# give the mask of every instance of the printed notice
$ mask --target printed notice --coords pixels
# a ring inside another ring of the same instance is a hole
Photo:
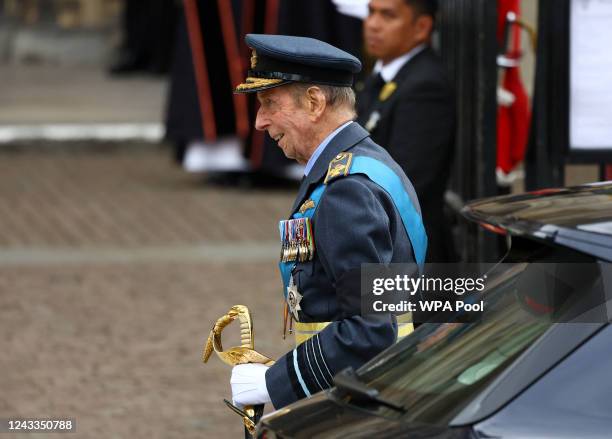
[[[571,6],[570,79],[570,145],[573,150],[590,149],[612,149],[612,86],[612,56],[610,50],[612,44],[612,0],[572,0]]]

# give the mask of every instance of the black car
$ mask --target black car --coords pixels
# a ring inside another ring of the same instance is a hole
[[[264,417],[258,428],[259,438],[510,438],[612,438],[612,328],[609,323],[612,312],[612,189],[612,182],[495,198],[471,203],[462,211],[466,217],[497,233],[504,235],[511,245],[507,255],[491,274],[492,280],[483,295],[486,305],[482,318],[466,323],[448,321],[422,324],[412,334],[382,353],[355,372],[348,370],[336,375],[334,388],[293,404]]]

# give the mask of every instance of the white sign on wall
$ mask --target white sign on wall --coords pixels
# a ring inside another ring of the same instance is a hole
[[[571,0],[570,45],[570,147],[573,151],[588,150],[612,150],[612,0]]]

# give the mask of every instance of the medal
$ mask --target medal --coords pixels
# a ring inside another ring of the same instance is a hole
[[[293,219],[279,221],[279,229],[281,244],[280,261],[284,263],[287,262],[307,262],[313,260],[315,247],[310,218],[297,218]]]
[[[291,272],[295,267],[295,263],[312,261],[314,259],[315,247],[313,230],[311,221],[309,217],[304,217],[279,221],[279,233],[281,242],[280,261],[283,266],[281,270],[282,273]],[[303,296],[300,294],[291,274],[289,274],[285,300],[283,306],[283,340],[285,337],[288,325],[289,327],[289,333],[292,334],[293,330],[293,320],[299,321],[299,315],[298,313],[301,309],[300,303]],[[316,208],[314,202],[305,202],[303,206],[305,210]],[[283,277],[285,283],[287,278]]]
[[[294,283],[293,276],[291,276],[289,284],[287,288],[287,302],[289,310],[289,313],[291,313],[296,321],[299,321],[298,313],[301,309],[300,303],[302,299],[302,295],[298,291],[297,287]]]

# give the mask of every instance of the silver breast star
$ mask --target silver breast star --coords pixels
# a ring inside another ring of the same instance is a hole
[[[297,286],[293,282],[292,278],[289,285],[287,288],[287,301],[290,312],[292,313],[296,321],[299,321],[298,313],[301,309],[300,303],[302,299],[302,295],[298,291]]]

